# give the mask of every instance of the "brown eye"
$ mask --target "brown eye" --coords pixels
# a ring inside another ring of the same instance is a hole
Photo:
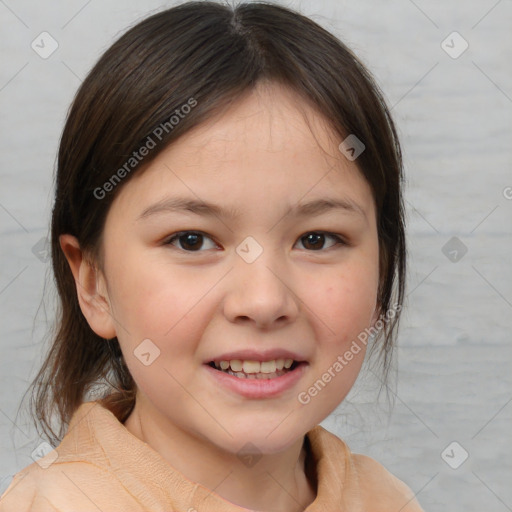
[[[188,234],[182,235],[177,239],[180,241],[181,246],[187,250],[195,250],[199,248],[202,244],[202,234],[189,233]]]
[[[199,232],[191,231],[185,231],[176,234],[167,240],[166,245],[171,245],[176,246],[175,242],[177,241],[180,246],[176,248],[189,252],[202,252],[200,250],[204,243],[204,240],[207,239],[211,240],[211,238]]]
[[[301,242],[302,242],[306,249],[316,251],[323,249],[326,238],[330,238],[336,241],[330,247],[337,245],[345,245],[345,242],[338,236],[334,234],[321,232],[312,232],[300,238]]]

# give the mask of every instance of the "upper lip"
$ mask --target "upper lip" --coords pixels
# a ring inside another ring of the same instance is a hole
[[[276,348],[277,349],[269,349],[264,351],[252,349],[247,349],[229,352],[209,359],[205,362],[208,363],[215,361],[248,360],[261,362],[264,361],[269,361],[279,359],[292,359],[295,361],[300,362],[305,361],[305,358],[294,352],[288,350]]]

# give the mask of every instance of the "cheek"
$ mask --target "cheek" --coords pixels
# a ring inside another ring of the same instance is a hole
[[[114,303],[116,314],[123,327],[118,329],[118,338],[129,370],[139,388],[153,400],[165,402],[170,395],[181,396],[183,392],[182,385],[190,389],[193,376],[190,371],[190,364],[193,359],[208,317],[205,313],[205,307],[208,303],[206,295],[211,286],[210,279],[201,279],[189,272],[184,272],[169,266],[147,265],[138,272],[119,272],[116,276],[117,284]],[[146,359],[147,366],[144,361],[144,356],[149,353]]]
[[[321,321],[316,323],[323,333],[316,338],[335,345],[339,348],[355,339],[359,333],[369,326],[376,306],[378,282],[378,276],[376,272],[356,266],[348,266],[341,271],[329,276],[323,291],[317,282],[316,288],[318,292],[312,297],[310,306]]]
[[[123,265],[113,270],[113,307],[116,319],[123,326],[118,329],[119,342],[127,349],[134,350],[144,339],[150,339],[161,350],[161,363],[167,360],[175,366],[184,354],[192,355],[208,317],[203,310],[208,303],[208,293],[220,277],[214,276],[206,277],[197,272],[185,270],[176,266],[165,265],[161,262],[149,261],[144,265],[132,266],[127,259]],[[130,268],[138,269],[132,272]]]
[[[314,313],[317,320],[312,323],[315,327],[316,355],[312,370],[311,388],[304,390],[303,396],[315,404],[319,422],[344,400],[356,380],[364,361],[367,346],[359,337],[370,325],[376,304],[378,280],[378,275],[358,268],[348,266],[343,270],[331,275],[322,291],[317,287],[318,292],[308,305]],[[323,392],[324,387],[327,391]]]

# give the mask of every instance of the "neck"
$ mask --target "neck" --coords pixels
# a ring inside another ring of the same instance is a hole
[[[256,511],[275,512],[303,511],[315,498],[316,493],[313,485],[306,476],[306,466],[307,452],[303,437],[285,451],[275,454],[264,454],[257,460],[244,458],[221,449],[204,439],[198,437],[168,422],[158,421],[155,416],[142,412],[141,402],[137,400],[136,405],[124,425],[130,432],[153,448],[173,467],[189,479],[204,486],[235,505]]]

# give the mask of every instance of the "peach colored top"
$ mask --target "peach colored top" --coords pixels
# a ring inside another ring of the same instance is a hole
[[[15,475],[11,483],[0,498],[0,512],[222,512],[249,512],[249,510],[230,502],[201,485],[190,480],[174,468],[157,452],[126,429],[113,413],[98,402],[85,402],[77,410],[71,420],[66,434],[56,448]],[[306,508],[306,512],[423,512],[410,489],[401,481],[370,457],[352,453],[343,441],[319,425],[306,434],[309,468],[317,478],[316,499]]]

